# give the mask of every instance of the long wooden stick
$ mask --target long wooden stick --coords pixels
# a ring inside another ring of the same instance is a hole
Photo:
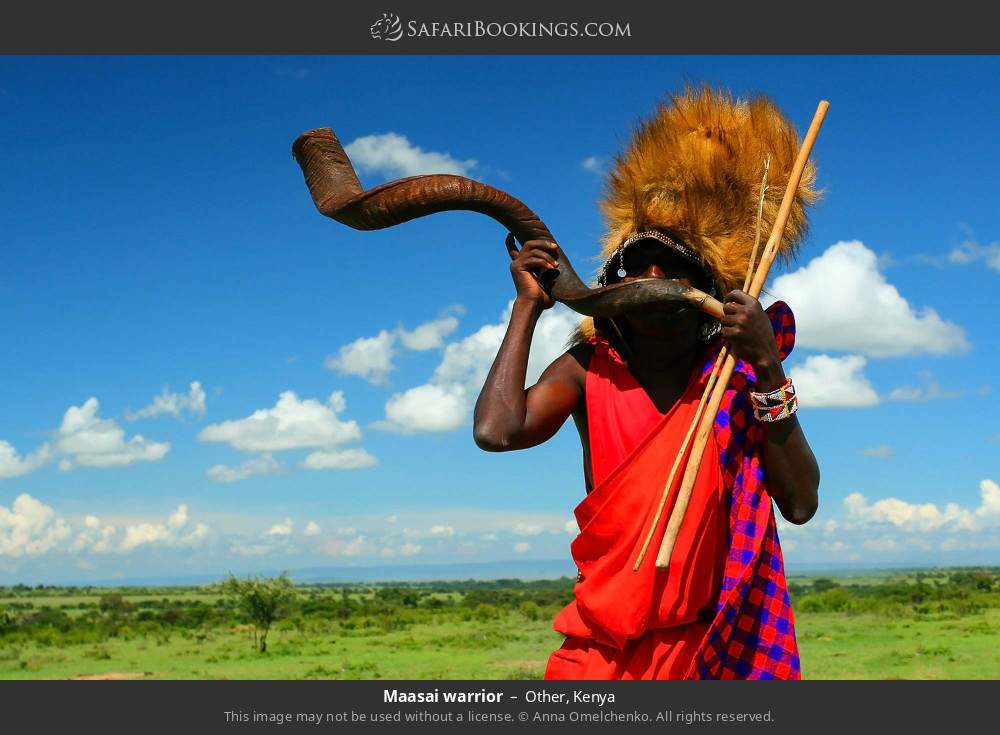
[[[657,509],[643,545],[633,567],[633,572],[637,571],[641,565],[658,525],[678,469],[686,453],[687,448],[714,386],[722,363],[727,352],[724,347],[720,352],[704,389],[694,416],[676,456],[661,496]]]
[[[669,560],[688,506],[707,442],[724,395],[735,367],[736,358],[730,353],[726,358],[705,413],[702,417],[691,453],[676,500],[672,509],[656,561],[656,567],[661,569],[669,567]],[[775,258],[806,163],[830,104],[823,99],[819,104],[796,159],[770,236],[748,293],[755,298],[759,296]]]

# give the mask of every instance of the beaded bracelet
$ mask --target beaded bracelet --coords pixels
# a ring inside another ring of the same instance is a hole
[[[750,392],[750,401],[756,418],[761,421],[768,422],[780,421],[789,417],[795,413],[798,407],[798,401],[795,389],[790,378],[787,378],[784,384],[774,391],[766,392]]]
[[[791,400],[779,405],[768,408],[763,408],[753,407],[754,415],[759,421],[766,422],[777,422],[788,418],[796,412],[798,407],[798,402],[797,397],[792,396]]]
[[[769,392],[759,392],[751,391],[749,395],[752,403],[756,406],[762,408],[780,405],[791,399],[795,394],[795,389],[793,384],[791,378],[786,378],[785,382],[778,388]]]

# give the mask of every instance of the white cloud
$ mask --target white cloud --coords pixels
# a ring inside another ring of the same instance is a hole
[[[99,418],[99,401],[91,396],[81,407],[71,406],[65,413],[55,443],[56,450],[67,457],[60,464],[60,469],[68,469],[73,466],[107,467],[127,465],[137,461],[158,461],[166,455],[170,447],[169,443],[161,443],[148,440],[137,434],[126,441],[124,430],[113,420]]]
[[[43,444],[33,452],[24,457],[20,456],[14,447],[6,441],[0,440],[0,479],[16,477],[35,471],[52,459],[53,455],[51,447],[47,444]]]
[[[964,331],[959,325],[943,320],[933,308],[915,309],[881,273],[876,254],[859,241],[837,242],[797,271],[776,278],[770,292],[777,298],[789,302],[795,314],[797,327],[796,341],[799,346],[817,349],[855,352],[874,357],[896,356],[926,353],[941,354],[961,352],[970,348]]]
[[[142,418],[151,417],[166,413],[179,418],[184,412],[201,417],[206,413],[206,394],[199,381],[192,381],[189,387],[189,392],[185,394],[169,392],[168,387],[163,388],[161,394],[154,397],[152,403],[136,412],[125,412],[126,419],[132,421]]]
[[[448,386],[425,384],[394,395],[385,403],[385,420],[373,422],[374,428],[404,433],[448,431],[458,428],[467,422],[468,401],[463,387],[454,385]]]
[[[100,527],[100,537],[89,548],[94,553],[109,553],[114,551],[114,537],[117,532],[117,528],[111,524]],[[90,544],[89,537],[85,539],[85,546]]]
[[[580,531],[578,523],[574,517],[565,523],[564,528],[565,533],[573,535],[577,535]]]
[[[238,537],[231,542],[229,548],[229,553],[247,557],[253,557],[274,554],[280,554],[287,555],[297,553],[297,549],[292,542],[292,537],[295,523],[290,518],[286,518],[281,521],[270,524],[267,529],[258,533],[255,538]],[[312,521],[305,526],[303,533],[306,536],[318,535],[319,531],[319,525]]]
[[[873,447],[862,448],[859,453],[863,456],[884,459],[892,458],[895,453],[893,447],[884,444]]]
[[[123,551],[129,551],[141,545],[165,541],[169,536],[167,528],[162,524],[155,524],[143,523],[127,528],[124,539],[122,541],[119,548]]]
[[[373,466],[377,463],[377,458],[362,448],[354,448],[344,450],[318,451],[310,453],[303,462],[303,467],[314,470],[331,469],[355,469]]]
[[[962,392],[951,390],[944,390],[930,371],[921,371],[921,385],[917,386],[909,385],[897,387],[889,393],[889,400],[912,402],[924,402],[939,399],[956,398],[960,396]]]
[[[476,332],[461,340],[447,345],[443,358],[432,376],[432,382],[441,385],[462,385],[469,394],[477,395],[483,385],[503,338],[512,313],[513,303],[511,299],[498,323],[485,325]],[[557,304],[550,309],[544,311],[536,324],[530,348],[526,377],[526,386],[532,385],[550,363],[564,352],[566,341],[579,322],[579,316],[561,304]]]
[[[235,467],[231,467],[220,464],[212,466],[206,471],[207,475],[218,482],[229,483],[241,481],[257,475],[276,474],[281,468],[281,464],[268,453],[266,453],[258,457],[246,460]]]
[[[386,382],[388,374],[394,369],[393,362],[396,352],[394,348],[395,335],[386,330],[381,330],[377,336],[358,339],[340,348],[337,354],[327,357],[324,364],[327,368],[343,374],[361,377],[375,384],[382,384]]]
[[[229,549],[230,553],[247,557],[261,556],[270,553],[274,547],[268,544],[260,543],[246,543],[238,542],[232,544]]]
[[[474,159],[459,160],[446,153],[426,151],[410,143],[406,137],[393,132],[371,135],[358,138],[344,147],[353,164],[361,171],[381,173],[388,178],[426,174],[448,174],[465,175],[478,164]]]
[[[841,357],[832,357],[828,355],[815,355],[809,357],[802,363],[791,368],[789,374],[795,384],[797,397],[803,407],[861,407],[874,405],[879,402],[879,396],[863,373],[867,360],[859,355],[849,355]]]
[[[274,525],[267,531],[265,535],[270,536],[290,536],[293,528],[293,523],[291,519],[286,518],[285,520]]]
[[[10,509],[0,505],[0,556],[20,557],[25,556],[36,556],[47,553],[71,534],[71,528],[65,520],[56,516],[54,509],[42,503],[25,492],[15,498]]]
[[[106,558],[105,564],[115,565],[117,556],[134,556],[141,552],[144,564],[148,557],[182,564],[207,562],[207,554],[229,557],[266,558],[279,555],[291,558],[309,548],[343,560],[425,557],[444,561],[455,554],[470,553],[480,556],[505,549],[511,554],[515,544],[530,542],[526,549],[533,553],[557,553],[565,545],[567,514],[504,509],[432,507],[398,511],[397,523],[389,523],[384,513],[320,517],[316,516],[259,518],[253,514],[211,522],[211,532],[189,505],[175,504],[159,516],[146,514],[113,517],[95,513],[81,513],[74,518],[58,519],[58,510],[47,510],[63,529],[46,549],[53,554],[67,554],[58,563],[72,564]],[[8,552],[7,517],[0,509],[0,546],[4,546],[0,561],[19,562]],[[186,547],[193,556],[180,554]],[[41,530],[33,536],[45,537]]]
[[[541,534],[544,531],[541,525],[521,523],[517,523],[512,530],[512,534],[520,536],[533,536]]]
[[[167,523],[143,522],[126,526],[122,540],[115,545],[110,544],[108,537],[101,549],[126,553],[146,544],[162,544],[170,546],[181,546],[194,544],[206,537],[209,529],[204,523],[199,523],[185,533],[185,529],[189,528],[188,510],[186,505],[182,504],[168,517]],[[114,531],[105,534],[110,538]],[[97,551],[96,547],[91,549]]]
[[[914,504],[897,498],[885,498],[872,503],[861,493],[855,492],[846,497],[844,503],[850,521],[861,525],[886,524],[908,531],[921,532],[944,530],[968,532],[1000,525],[1000,485],[989,479],[984,479],[980,484],[981,503],[974,510],[955,503],[946,503],[943,508],[933,503]]]
[[[510,552],[515,543],[530,542],[530,550],[535,553],[560,553],[565,544],[567,519],[566,513],[541,513],[529,511],[459,508],[443,507],[400,511],[395,523],[389,523],[384,514],[337,515],[326,518],[316,517],[314,521],[296,519],[293,526],[288,527],[289,535],[276,537],[267,535],[266,530],[256,539],[239,539],[245,545],[262,544],[272,547],[268,553],[287,552],[286,541],[293,538],[308,541],[303,532],[313,521],[317,526],[313,547],[328,556],[345,559],[400,559],[410,556],[428,556],[436,561],[451,559],[454,554],[471,553],[486,560],[491,549],[495,553],[505,548]],[[287,519],[279,526],[288,526],[292,520]],[[513,532],[521,522],[520,535]]]
[[[76,466],[99,467],[125,466],[140,461],[160,461],[168,452],[171,444],[149,440],[138,434],[126,439],[125,431],[113,419],[103,419],[99,417],[100,403],[92,396],[80,406],[71,406],[66,411],[52,443],[45,443],[32,452],[22,457],[10,443],[0,439],[0,479],[20,476],[34,471],[57,458],[60,471],[69,471]]]
[[[337,556],[354,557],[362,555],[368,546],[366,537],[362,535],[347,541],[335,538],[329,540],[323,545],[323,549],[329,556]]]
[[[383,548],[389,548],[395,557],[433,553],[436,558],[446,558],[459,550],[464,541],[475,541],[474,547],[481,551],[488,542],[509,550],[516,543],[529,540],[533,551],[546,550],[556,554],[563,547],[568,527],[566,513],[543,513],[526,510],[452,507],[422,508],[397,511],[394,523],[383,513],[293,518],[261,518],[252,514],[223,519],[211,524],[213,533],[191,510],[190,505],[175,505],[160,517],[145,514],[108,517],[94,513],[82,513],[74,519],[65,518],[70,533],[62,532],[51,551],[75,554],[111,555],[156,548],[158,554],[184,547],[197,547],[199,560],[209,551],[246,556],[297,553],[294,542],[315,539],[314,546],[335,557],[377,557]]]
[[[99,518],[93,515],[86,515],[84,519],[84,531],[80,532],[68,548],[70,552],[75,553],[85,550],[99,554],[113,552],[117,528],[112,524],[102,524]]]
[[[948,258],[948,263],[962,265],[982,261],[991,269],[1000,271],[1000,242],[994,242],[984,245],[972,240],[968,240],[950,251]]]
[[[899,548],[895,539],[891,537],[884,537],[882,538],[866,539],[863,543],[864,548],[874,551],[892,551]]]
[[[430,529],[439,526],[451,528],[456,536],[480,536],[487,534],[527,536],[549,534],[558,538],[566,531],[567,520],[565,513],[545,513],[514,509],[474,508],[431,508],[419,510],[401,511],[395,515],[397,520],[389,528],[398,529],[391,532],[401,534],[408,538],[424,539],[430,536]],[[384,518],[376,517],[370,519],[366,517],[356,520],[355,525],[374,528],[373,522],[378,522],[379,530],[385,530]],[[514,528],[521,533],[515,534]]]
[[[472,407],[484,383],[498,351],[511,316],[513,301],[510,301],[498,323],[485,325],[472,334],[445,347],[443,356],[429,382],[394,395],[386,402],[385,419],[371,424],[375,428],[406,433],[453,430],[467,424]],[[532,385],[548,365],[564,352],[566,340],[579,322],[579,316],[562,305],[558,304],[543,312],[536,325],[530,348],[525,385]]]
[[[178,506],[175,512],[168,517],[168,527],[172,529],[179,529],[185,526],[188,520],[188,510],[186,505],[182,504]]]
[[[343,421],[336,415],[346,407],[342,392],[333,392],[325,405],[314,399],[300,400],[294,391],[284,391],[273,408],[257,410],[245,419],[227,421],[205,427],[197,436],[201,441],[216,442],[225,442],[239,450],[255,452],[276,451],[312,447],[327,447],[359,439],[361,435],[360,429],[355,421]]]
[[[402,556],[415,556],[421,552],[422,548],[419,544],[409,543],[404,543],[399,548],[399,554]]]
[[[189,505],[178,505],[159,518],[146,516],[105,518],[92,513],[82,514],[74,521],[60,519],[54,510],[35,501],[27,513],[24,499],[16,502],[13,515],[0,507],[0,564],[9,558],[8,566],[17,562],[15,548],[24,548],[30,540],[37,541],[28,554],[61,553],[74,555],[64,558],[66,564],[87,564],[101,556],[130,554],[147,549],[159,559],[183,547],[198,548],[195,557],[172,556],[179,562],[204,561],[204,554],[210,552],[252,558],[301,553],[294,542],[301,541],[330,556],[345,559],[403,558],[430,555],[436,560],[450,558],[454,554],[483,554],[505,548],[518,554],[552,552],[562,547],[570,530],[565,513],[551,514],[526,511],[460,508],[425,508],[401,511],[393,524],[383,514],[274,520],[249,517],[224,523],[210,535],[208,527],[190,512]],[[41,518],[32,524],[10,522],[9,515]],[[11,526],[34,528],[11,542]],[[249,527],[257,528],[251,534],[241,531]]]
[[[383,329],[375,337],[363,337],[341,347],[335,355],[327,356],[324,366],[341,374],[358,376],[376,385],[385,384],[390,373],[395,369],[394,360],[398,353],[396,348],[397,342],[408,350],[425,351],[441,347],[445,337],[458,327],[458,319],[454,316],[447,315],[421,324],[411,330],[406,330],[401,324],[391,331]],[[446,312],[460,313],[464,311],[460,305],[449,307]]]
[[[606,169],[605,159],[603,157],[595,156],[589,156],[581,161],[581,168],[586,171],[599,174],[604,173]]]
[[[446,316],[418,325],[413,331],[408,331],[401,327],[397,328],[397,334],[400,341],[407,349],[418,351],[424,351],[441,347],[444,342],[444,338],[456,330],[459,322],[455,316]]]

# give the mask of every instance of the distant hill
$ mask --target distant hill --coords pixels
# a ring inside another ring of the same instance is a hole
[[[300,583],[341,582],[389,582],[444,581],[513,579],[532,580],[576,576],[576,568],[570,559],[546,560],[518,560],[471,563],[357,566],[345,567],[317,567],[288,570],[292,581]],[[124,578],[101,580],[78,580],[63,582],[66,586],[101,586],[114,587],[137,586],[176,586],[205,584],[215,582],[226,576],[226,571],[216,574],[207,574]],[[257,573],[261,576],[277,576],[282,569],[262,569]]]
[[[577,569],[570,558],[565,559],[529,560],[520,559],[490,562],[422,564],[288,568],[291,579],[298,583],[334,583],[415,582],[519,579],[524,581],[576,576]],[[786,565],[786,572],[789,577],[863,575],[885,572],[901,572],[936,569],[959,568],[953,565],[946,565],[838,563],[832,564],[809,563]],[[227,570],[218,573],[163,576],[124,577],[112,579],[80,579],[59,581],[47,584],[72,587],[193,586],[216,582],[227,576]],[[253,575],[268,577],[279,575],[286,568],[258,569]],[[239,573],[235,576],[245,577],[246,573]]]

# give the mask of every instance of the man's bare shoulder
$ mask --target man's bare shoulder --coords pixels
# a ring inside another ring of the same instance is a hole
[[[595,350],[595,345],[590,342],[583,342],[574,345],[563,354],[573,360],[579,368],[585,373],[588,367]]]
[[[585,385],[586,374],[590,360],[594,352],[594,344],[584,342],[573,345],[551,363],[542,374],[539,381],[550,380],[573,383],[583,390]]]

